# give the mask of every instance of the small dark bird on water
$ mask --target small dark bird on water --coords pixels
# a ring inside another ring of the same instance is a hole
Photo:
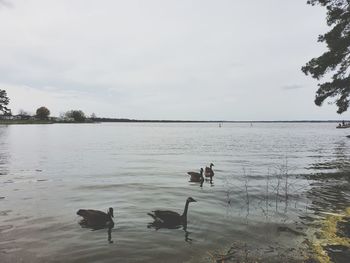
[[[173,228],[177,226],[183,225],[185,227],[187,224],[187,215],[189,203],[197,201],[191,197],[188,197],[186,201],[184,211],[182,215],[181,215],[176,212],[165,210],[159,210],[151,211],[154,213],[148,213],[148,215],[152,217],[155,221],[151,224],[149,225],[160,228],[162,227],[167,228]]]
[[[203,168],[200,168],[200,173],[196,172],[188,172],[187,174],[191,176],[190,178],[190,182],[201,182],[201,181],[203,177]]]
[[[81,209],[77,211],[77,215],[82,216],[83,218],[80,223],[81,225],[97,229],[102,228],[113,228],[115,222],[111,219],[114,217],[113,212],[113,208],[109,208],[108,212],[106,213],[101,211],[88,209]]]
[[[210,167],[206,167],[205,170],[205,175],[206,177],[210,177],[210,180],[211,182],[214,175],[214,172],[212,168],[214,165],[212,162],[210,165]]]

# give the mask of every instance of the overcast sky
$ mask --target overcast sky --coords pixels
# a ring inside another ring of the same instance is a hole
[[[317,36],[327,31],[324,8],[307,6],[306,0],[148,0],[0,0],[0,89],[5,89],[11,100],[10,106],[15,114],[20,108],[33,113],[39,106],[46,105],[54,115],[72,109],[80,109],[89,115],[94,112],[98,116],[135,118],[142,119],[259,120],[341,119],[347,114],[339,116],[334,105],[315,106],[314,101],[317,82],[302,73],[300,69],[308,60],[321,54],[326,50],[325,46],[317,42]]]

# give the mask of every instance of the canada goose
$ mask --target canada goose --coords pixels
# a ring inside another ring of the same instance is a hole
[[[201,182],[202,179],[200,178],[203,178],[203,168],[201,168],[200,171],[200,173],[196,172],[188,172],[187,174],[191,176],[190,179],[191,182]]]
[[[89,210],[83,209],[81,209],[77,211],[77,215],[82,216],[83,218],[80,223],[81,225],[98,229],[99,228],[104,228],[106,227],[111,228],[115,225],[112,219],[114,217],[113,212],[113,208],[109,208],[108,212],[106,213],[101,211],[88,209]]]
[[[215,165],[212,163],[211,162],[210,167],[206,167],[205,170],[205,175],[206,177],[210,177],[210,181],[212,181],[212,176],[213,178],[214,174],[212,167]]]
[[[159,210],[151,211],[154,213],[148,213],[148,215],[152,217],[155,221],[150,225],[160,228],[160,227],[171,228],[182,225],[186,228],[187,222],[187,217],[188,207],[190,202],[197,202],[192,197],[188,197],[190,198],[187,198],[183,214],[181,215],[176,212],[165,210]]]

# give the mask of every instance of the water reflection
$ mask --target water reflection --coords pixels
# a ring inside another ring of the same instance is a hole
[[[87,228],[92,230],[93,231],[101,230],[103,229],[107,229],[107,239],[108,243],[112,244],[113,243],[115,242],[112,239],[112,230],[114,227],[114,225],[106,228],[107,227],[95,227],[87,226],[83,221],[82,219],[79,223],[80,224],[82,228]]]
[[[307,192],[307,196],[310,201],[309,209],[313,210],[316,216],[325,211],[328,212],[337,212],[345,210],[349,206],[350,188],[348,183],[337,181],[332,182],[328,180],[327,182],[317,183],[313,183],[311,189]]]
[[[214,182],[209,180],[204,181],[208,184],[210,184],[207,186],[213,187],[214,186]],[[203,186],[200,187],[203,188]]]
[[[148,223],[147,228],[152,228],[156,230],[157,231],[160,229],[180,229],[182,226],[182,228],[184,232],[184,237],[185,242],[192,243],[193,239],[189,237],[191,233],[192,232],[187,231],[187,222],[183,225],[170,225],[162,223],[158,221],[156,221]]]
[[[311,165],[311,167],[316,167],[322,171],[318,173],[306,175],[307,178],[313,180],[311,187],[306,193],[307,197],[311,202],[309,206],[309,209],[313,210],[316,215],[323,211],[330,212],[337,212],[345,209],[349,206],[350,192],[350,187],[349,183],[350,179],[349,174],[350,160],[347,154],[348,147],[346,141],[342,140],[334,143],[334,151],[333,158],[325,162],[316,162]],[[331,169],[337,169],[334,171],[328,171]]]
[[[8,168],[7,170],[6,166],[8,163],[9,157],[9,153],[7,147],[7,139],[8,127],[6,126],[1,126],[0,124],[0,176],[2,175],[6,175],[8,172]]]
[[[325,160],[320,160],[317,162],[312,163],[308,168],[309,169],[319,171],[328,171],[339,172],[349,169],[350,165],[350,162],[348,150],[348,145],[347,147],[348,142],[345,140],[341,140],[334,143],[334,147],[333,152],[331,159]]]
[[[108,243],[112,244],[113,243],[115,242],[112,240],[112,229],[115,227],[108,227],[107,230],[107,239]],[[92,229],[93,231],[100,230],[102,229],[97,229],[89,228]],[[85,228],[87,227],[85,226],[81,226]]]

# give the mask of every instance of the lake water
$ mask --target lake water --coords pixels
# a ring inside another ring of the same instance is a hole
[[[279,253],[270,251],[274,245],[288,250],[306,237],[282,229],[290,229],[307,234],[311,222],[326,212],[340,211],[349,205],[349,183],[342,180],[328,180],[327,187],[317,181],[317,176],[332,173],[348,175],[350,163],[350,139],[345,137],[350,131],[335,129],[336,124],[329,123],[297,124],[224,124],[220,129],[216,123],[199,124],[127,123],[24,125],[0,126],[0,262],[211,262],[213,254],[238,242],[250,248],[258,248],[267,253]],[[189,206],[187,229],[156,229],[147,227],[153,219],[146,214],[156,209],[169,209],[182,213],[186,198],[191,196],[198,201]],[[106,229],[93,231],[80,226],[76,210],[83,208],[97,209],[105,211],[110,207],[114,207],[115,223],[109,243]],[[188,171],[198,171],[212,162],[215,166],[213,184],[206,181],[201,189],[197,183],[189,183]]]

